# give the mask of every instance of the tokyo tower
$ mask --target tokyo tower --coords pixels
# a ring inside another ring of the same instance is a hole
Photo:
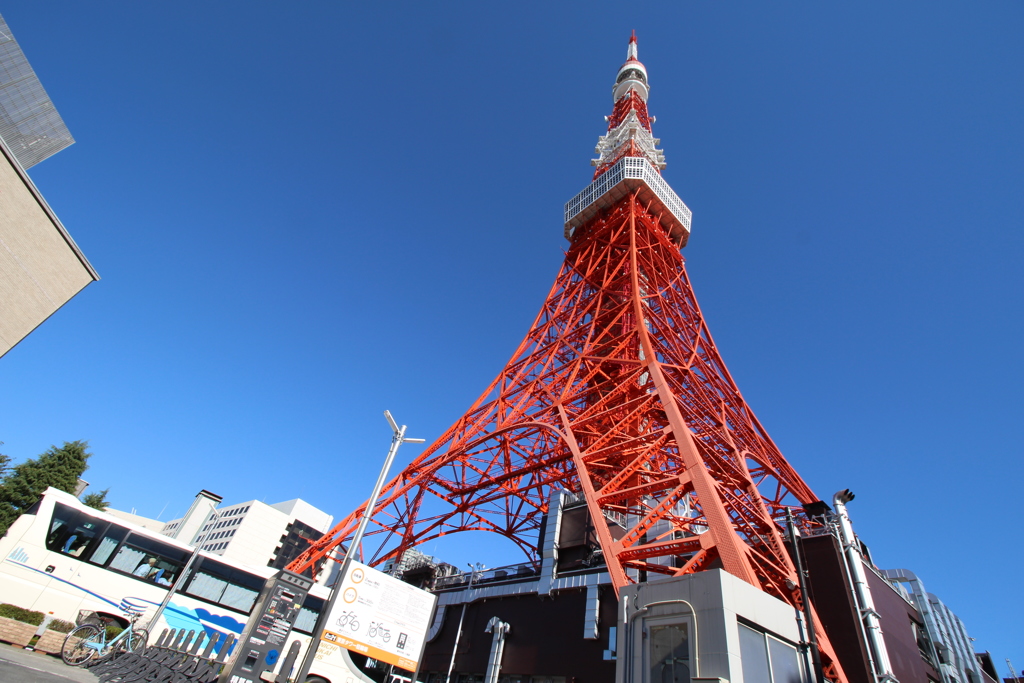
[[[613,87],[614,106],[605,135],[599,137],[593,182],[565,205],[565,236],[570,242],[563,265],[531,328],[501,372],[462,416],[384,488],[360,551],[364,561],[375,565],[440,536],[468,530],[492,531],[510,539],[537,565],[537,537],[553,491],[568,490],[585,499],[615,591],[654,574],[676,576],[717,567],[794,606],[802,606],[796,571],[781,536],[786,510],[819,500],[774,444],[745,401],[721,359],[693,293],[681,253],[690,233],[691,213],[660,174],[666,163],[648,113],[649,82],[633,36]],[[332,552],[347,545],[364,511],[361,506],[289,565],[292,571],[316,570]],[[845,680],[825,633],[817,631],[826,676],[835,682]]]

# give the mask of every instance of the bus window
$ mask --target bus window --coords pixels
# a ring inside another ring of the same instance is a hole
[[[70,534],[69,527],[77,511],[64,505],[57,503],[54,508],[54,512],[46,541],[46,548],[51,551],[59,552],[64,542]]]
[[[52,551],[79,558],[86,554],[101,528],[106,527],[106,523],[63,504],[57,503],[54,508],[54,512],[46,542],[47,549]]]
[[[304,634],[311,635],[314,629],[318,615],[323,609],[326,601],[308,594],[299,612],[293,625],[293,629]]]
[[[191,596],[210,601],[222,606],[241,611],[247,614],[251,611],[257,597],[265,582],[263,578],[204,557],[201,564],[193,574],[192,578],[184,592]]]
[[[163,585],[170,585],[171,581],[180,571],[188,554],[186,551],[137,534],[131,534],[118,551],[109,564],[109,568],[149,581]]]
[[[110,525],[94,548],[92,555],[88,558],[91,563],[97,564],[102,566],[109,560],[114,551],[127,534],[127,529],[114,525]]]

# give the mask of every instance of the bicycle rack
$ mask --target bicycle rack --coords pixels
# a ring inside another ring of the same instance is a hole
[[[215,632],[211,638],[205,631],[169,630],[165,629],[154,644],[137,651],[110,657],[88,666],[98,676],[101,683],[216,683],[222,669],[235,644],[236,635]],[[285,683],[299,651],[299,642],[294,640],[276,678],[277,683]]]

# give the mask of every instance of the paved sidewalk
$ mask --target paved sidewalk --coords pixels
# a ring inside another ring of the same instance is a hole
[[[89,671],[65,665],[59,657],[55,657],[5,644],[0,644],[0,683],[75,683],[96,683],[99,678]]]

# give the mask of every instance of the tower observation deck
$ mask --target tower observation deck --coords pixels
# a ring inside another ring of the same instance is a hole
[[[593,182],[565,204],[565,237],[571,241],[574,231],[604,209],[611,207],[628,195],[636,194],[673,240],[683,247],[688,240],[692,215],[690,210],[660,175],[665,166],[664,154],[655,147],[661,142],[653,136],[651,125],[654,119],[646,111],[649,88],[646,67],[638,60],[635,34],[630,41],[626,61],[620,69],[613,87],[614,112],[609,118],[608,134],[601,136],[595,150],[599,157],[591,162],[597,167]]]
[[[562,267],[532,326],[494,380],[449,429],[384,487],[360,549],[364,560],[376,565],[445,534],[484,530],[506,537],[539,569],[538,536],[550,505],[566,492],[585,504],[614,590],[649,580],[719,568],[793,607],[805,607],[796,571],[783,539],[783,524],[790,511],[810,526],[802,507],[819,499],[788,463],[747,404],[721,358],[693,292],[680,251],[689,236],[691,212],[660,175],[666,164],[646,106],[651,87],[633,36],[613,86],[613,109],[606,134],[599,137],[593,182],[565,205],[564,226],[569,245]],[[292,571],[316,570],[331,554],[346,548],[363,514],[365,503],[291,564]],[[827,678],[838,683],[847,681],[823,631],[817,635]]]

